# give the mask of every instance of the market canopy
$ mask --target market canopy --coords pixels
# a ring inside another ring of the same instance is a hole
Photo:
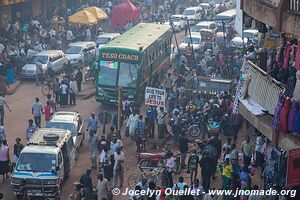
[[[108,19],[108,17],[106,13],[100,8],[93,6],[91,7],[85,8],[84,10],[89,12],[95,16],[98,20]]]
[[[69,17],[69,22],[73,23],[82,24],[92,24],[97,23],[98,20],[95,16],[89,12],[85,10],[82,10],[78,12]]]
[[[128,21],[130,21],[134,22],[139,21],[140,15],[140,9],[133,4],[130,0],[124,0],[123,2],[114,6],[112,12],[112,27],[114,28],[118,26],[123,28]]]

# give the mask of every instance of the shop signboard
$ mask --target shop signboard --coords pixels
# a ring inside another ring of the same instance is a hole
[[[278,40],[279,38],[279,34],[275,31],[271,31],[265,34],[264,48],[271,49],[276,49],[277,47]]]
[[[146,87],[145,90],[145,104],[147,105],[161,107],[165,107],[166,103],[165,104],[166,98],[166,91],[164,89],[160,89],[151,87]]]
[[[300,171],[300,148],[296,148],[298,149],[293,149],[289,151],[287,163],[287,168],[286,181],[286,185],[287,187],[300,185],[300,175],[299,177]]]

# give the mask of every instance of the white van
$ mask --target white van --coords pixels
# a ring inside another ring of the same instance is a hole
[[[194,34],[200,34],[200,31],[204,29],[208,29],[214,31],[216,31],[216,25],[214,21],[202,21],[198,23],[191,29],[191,33]]]
[[[202,9],[199,5],[199,7],[190,7],[185,9],[182,15],[185,15],[183,16],[188,18],[186,19],[188,19],[190,24],[193,25],[197,23],[197,22],[201,20],[201,13]]]
[[[236,13],[236,9],[232,9],[228,10],[224,12],[220,13],[216,15],[214,20],[215,20],[217,26],[221,27],[222,26],[222,22],[224,22],[225,25],[228,24],[232,23],[235,19]]]
[[[72,67],[73,66],[82,67],[84,62],[85,62],[84,58],[84,54],[86,50],[91,55],[91,59],[94,59],[96,55],[96,46],[95,42],[87,41],[79,41],[81,42],[77,42],[69,44],[68,48],[66,51],[66,56]]]
[[[96,40],[96,44],[99,46],[99,50],[100,49],[106,44],[113,40],[121,35],[120,33],[103,33],[105,34],[98,35]]]
[[[21,152],[11,177],[11,182],[13,193],[17,198],[22,194],[21,187],[26,187],[29,197],[32,197],[42,199],[59,199],[61,192],[63,181],[68,177],[75,162],[75,150],[73,138],[68,130],[58,129],[50,129],[44,128],[36,131],[28,143]]]

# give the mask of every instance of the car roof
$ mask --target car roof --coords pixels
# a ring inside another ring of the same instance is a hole
[[[84,46],[91,45],[89,44],[95,45],[95,42],[91,41],[77,41],[79,42],[70,43],[69,46]]]
[[[184,15],[171,15],[171,17],[184,17]]]
[[[60,111],[55,113],[51,120],[53,122],[61,122],[72,123],[79,114],[76,112],[64,111]]]
[[[200,38],[201,40],[201,35],[199,34],[191,34],[192,39],[193,38]],[[186,36],[185,38],[189,38],[190,36]]]
[[[248,30],[244,30],[244,32],[254,33],[258,33],[259,31],[256,29],[246,29]]]
[[[35,56],[46,56],[44,55],[49,56],[52,54],[56,54],[59,53],[64,54],[63,51],[59,50],[44,50],[46,51],[42,51],[34,55]]]
[[[200,21],[202,22],[198,22],[195,26],[200,25],[207,25],[208,26],[212,24],[216,24],[215,23],[214,21]]]
[[[46,146],[32,145],[28,145],[30,146],[26,146],[22,149],[22,153],[42,153],[46,154],[47,153],[51,154],[59,152],[58,151],[58,147],[54,146]]]
[[[104,33],[102,34],[97,36],[97,38],[106,37],[116,37],[122,35],[119,33]]]
[[[189,7],[184,10],[190,10],[203,9],[200,7]]]

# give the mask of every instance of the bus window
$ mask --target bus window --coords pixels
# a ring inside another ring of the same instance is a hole
[[[117,62],[107,61],[100,61],[99,75],[98,80],[98,84],[100,85],[104,84],[103,85],[115,86],[116,84],[117,74],[118,64]]]
[[[153,52],[152,58],[152,62],[155,58],[155,52]]]
[[[138,65],[136,64],[132,64],[128,63],[120,62],[120,65],[118,86],[123,87],[130,87],[135,88],[136,86],[137,77],[138,71]]]

